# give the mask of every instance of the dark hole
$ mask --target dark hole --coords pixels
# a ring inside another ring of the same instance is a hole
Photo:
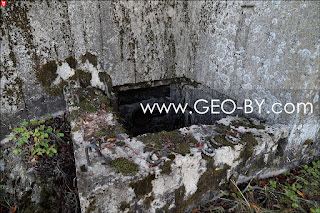
[[[164,111],[160,111],[155,107],[153,112],[148,111],[144,113],[140,105],[141,102],[143,105],[150,104],[159,103],[160,107],[162,103],[167,104],[172,103],[180,103],[180,99],[174,98],[172,97],[179,97],[181,94],[174,94],[180,92],[177,90],[172,90],[173,85],[163,85],[157,86],[144,88],[132,89],[127,90],[118,92],[118,107],[121,120],[123,123],[125,128],[134,136],[150,132],[156,132],[164,130],[168,131],[185,126],[182,113],[174,113],[171,109],[169,113],[167,113]]]
[[[121,121],[129,133],[133,136],[135,136],[146,133],[158,132],[164,130],[169,131],[183,127],[189,126],[195,124],[211,124],[227,115],[225,114],[211,114],[210,110],[205,114],[201,114],[195,113],[194,105],[195,101],[199,99],[208,98],[208,102],[197,105],[197,109],[209,106],[210,101],[209,97],[215,99],[223,100],[228,98],[216,92],[212,92],[212,90],[201,88],[184,78],[159,81],[149,82],[113,87],[117,97],[117,104],[116,108],[120,116]],[[176,113],[172,106],[168,113],[164,110],[159,110],[155,105],[153,112],[142,110],[141,103],[145,109],[148,103],[151,109],[154,103],[158,103],[160,108],[164,104],[168,107],[170,103],[176,105],[181,104],[183,108],[187,102],[188,104],[184,113],[180,110]],[[225,108],[231,108],[226,103]],[[192,114],[189,113],[191,110]]]

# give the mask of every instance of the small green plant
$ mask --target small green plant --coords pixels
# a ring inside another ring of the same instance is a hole
[[[13,153],[17,155],[22,152],[25,152],[30,155],[35,155],[42,156],[44,153],[51,157],[57,153],[57,148],[54,143],[54,139],[52,139],[52,134],[59,138],[64,137],[64,133],[54,132],[52,127],[44,125],[45,120],[41,120],[37,121],[30,121],[32,122],[23,121],[21,127],[17,127],[12,130],[16,135],[9,137],[15,144],[15,149],[14,147]],[[53,117],[49,116],[48,120]]]

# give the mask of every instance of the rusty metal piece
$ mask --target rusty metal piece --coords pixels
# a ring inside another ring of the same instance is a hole
[[[89,165],[91,165],[91,162],[90,162],[88,150],[92,148],[95,149],[98,154],[98,156],[102,158],[104,160],[106,164],[109,164],[109,160],[103,155],[96,144],[94,144],[95,140],[93,141],[88,145],[85,147],[85,151],[87,163]]]
[[[146,160],[148,160],[146,161],[152,165],[150,166],[155,166],[159,164],[163,161],[163,159],[153,160],[151,159],[153,158],[151,158],[153,154],[155,154],[156,151],[152,151],[149,156],[148,156]]]

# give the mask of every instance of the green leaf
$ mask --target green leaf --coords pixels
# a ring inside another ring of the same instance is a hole
[[[28,127],[28,122],[24,120],[22,123],[22,125],[26,127],[27,125]]]
[[[58,138],[59,137],[63,137],[65,135],[62,133],[57,133]]]
[[[37,121],[31,121],[30,124],[32,125],[36,125],[37,123]]]
[[[52,132],[52,128],[50,127],[44,132],[51,133]]]
[[[51,120],[52,118],[52,116],[48,116],[47,119],[47,120]]]
[[[297,208],[300,206],[296,203],[292,203],[292,207]]]
[[[39,124],[41,124],[45,122],[45,120],[42,120],[38,121]]]
[[[16,155],[18,154],[23,150],[19,149],[16,149],[14,151],[13,149],[13,153]]]

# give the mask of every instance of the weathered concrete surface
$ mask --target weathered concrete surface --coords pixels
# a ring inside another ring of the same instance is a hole
[[[298,164],[309,161],[320,154],[315,144],[310,141],[304,143],[302,149],[295,154],[295,159],[289,163],[284,160],[291,156],[285,149],[290,130],[287,125],[278,124],[272,125],[262,123],[258,120],[230,116],[222,119],[212,125],[194,125],[170,132],[163,132],[152,134],[146,134],[135,137],[129,138],[108,105],[108,100],[103,98],[100,91],[84,90],[79,87],[71,88],[66,87],[64,91],[67,100],[71,123],[75,154],[79,195],[82,212],[187,212],[208,201],[220,195],[221,191],[229,190],[230,179],[231,175],[238,183],[247,181],[253,177],[263,178],[279,174]],[[86,150],[90,143],[98,145],[105,159],[94,150],[88,152],[90,163],[87,161]],[[88,112],[89,105],[97,107],[96,111]]]
[[[102,85],[98,78],[98,73],[107,73],[111,78],[114,85],[186,76],[236,100],[242,105],[244,98],[266,98],[262,114],[255,113],[269,121],[289,124],[291,128],[288,149],[300,149],[303,142],[308,139],[319,141],[319,13],[320,3],[316,1],[301,2],[297,1],[292,2],[276,1],[269,2],[225,1],[210,2],[196,1],[187,2],[179,1],[161,2],[153,1],[147,2],[125,1],[50,1],[18,2],[9,1],[6,7],[1,7],[1,96],[1,138],[15,125],[24,119],[33,119],[66,108],[60,91],[53,90],[56,83],[58,88],[75,75],[77,69],[90,73],[88,83],[98,87]],[[274,102],[310,102],[314,104],[314,112],[305,114],[266,113]],[[66,59],[72,55],[78,63],[74,65],[66,63]],[[58,68],[42,67],[50,61],[55,61]]]

